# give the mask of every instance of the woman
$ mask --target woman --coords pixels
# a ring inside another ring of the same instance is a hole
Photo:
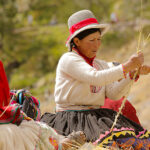
[[[116,113],[115,111],[109,109],[101,108],[104,104],[105,98],[109,98],[113,100],[117,100],[127,95],[133,81],[131,78],[133,78],[136,71],[140,69],[139,74],[146,74],[150,73],[150,66],[143,66],[144,58],[143,54],[141,52],[130,57],[127,62],[113,67],[109,67],[108,63],[104,61],[96,59],[96,55],[99,48],[101,44],[101,38],[103,34],[107,31],[108,25],[104,24],[99,24],[92,12],[88,10],[83,10],[72,14],[68,20],[70,35],[68,39],[66,44],[70,51],[66,53],[60,58],[57,69],[56,76],[55,94],[56,108],[56,114],[46,113],[42,116],[41,121],[45,122],[49,125],[56,129],[60,134],[67,135],[74,130],[76,131],[81,130],[86,134],[87,141],[95,141],[103,134],[107,131],[109,131],[113,124]],[[120,115],[115,128],[120,129],[123,127],[126,128],[132,128],[136,133],[144,130],[141,126],[127,118],[122,115]],[[136,74],[136,79],[138,76]]]

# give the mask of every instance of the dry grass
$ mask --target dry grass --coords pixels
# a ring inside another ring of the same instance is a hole
[[[44,114],[45,112],[49,112],[54,113],[55,111],[55,105],[56,107],[54,100],[49,100],[51,101],[42,102],[41,105],[41,113]]]

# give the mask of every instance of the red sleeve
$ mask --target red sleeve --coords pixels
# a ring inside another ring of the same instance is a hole
[[[3,106],[7,106],[9,104],[10,98],[10,93],[8,81],[6,76],[4,68],[2,63],[0,60],[0,107]]]

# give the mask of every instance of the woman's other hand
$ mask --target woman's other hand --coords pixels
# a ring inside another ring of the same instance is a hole
[[[140,75],[146,75],[150,73],[150,66],[146,65],[144,65],[140,67],[139,71]]]
[[[127,73],[133,70],[140,68],[144,62],[144,56],[142,52],[137,53],[139,54],[135,54],[131,56],[127,62],[123,64],[124,69],[125,73]]]

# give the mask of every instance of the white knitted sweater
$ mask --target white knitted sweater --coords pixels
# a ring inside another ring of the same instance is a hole
[[[56,105],[56,111],[73,110],[93,109],[100,108],[104,103],[105,98],[107,97],[114,100],[117,100],[121,98],[126,95],[130,88],[132,82],[128,75],[126,79],[124,79],[124,77],[122,65],[120,65],[113,67],[109,67],[108,63],[104,61],[95,58],[93,63],[93,67],[86,63],[83,57],[73,51],[74,52],[68,52],[63,55],[60,59],[57,67],[56,76],[55,93],[54,93]],[[123,80],[119,81],[117,81],[121,79]]]

